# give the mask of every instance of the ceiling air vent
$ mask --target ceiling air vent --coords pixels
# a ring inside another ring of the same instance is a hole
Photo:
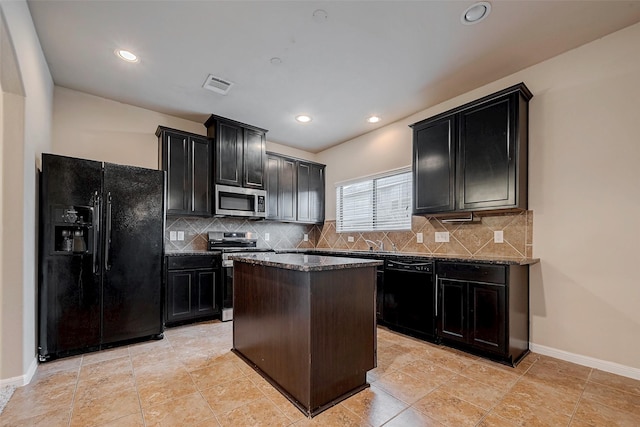
[[[207,89],[220,94],[225,95],[229,92],[230,88],[235,84],[210,74],[205,81],[203,85],[203,88]]]

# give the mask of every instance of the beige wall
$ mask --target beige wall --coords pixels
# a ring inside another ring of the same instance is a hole
[[[2,221],[3,225],[0,293],[2,297],[2,311],[0,315],[0,383],[22,384],[28,382],[36,367],[37,226],[37,169],[41,152],[49,149],[53,90],[53,84],[26,2],[2,0],[0,6],[6,28],[1,31],[3,104],[2,155]],[[8,62],[13,62],[15,66],[5,68]]]
[[[431,108],[395,123],[318,154],[316,160],[327,164],[327,219],[335,219],[334,182],[404,166],[411,163],[411,130],[407,125],[523,81],[535,95],[530,104],[529,206],[535,217],[533,232],[533,255],[542,259],[531,270],[531,337],[533,350],[640,378],[640,312],[637,308],[640,296],[636,266],[639,262],[640,214],[640,146],[637,128],[640,115],[640,56],[638,52],[640,23]]]
[[[316,155],[312,153],[302,150],[267,141],[267,151],[277,153],[296,158],[308,160],[312,161],[316,161]],[[267,138],[269,136],[267,132]]]
[[[539,66],[532,90],[540,96],[533,100],[531,114],[530,207],[535,211],[534,252],[545,261],[533,271],[532,307],[533,311],[532,339],[535,343],[640,369],[640,309],[640,288],[636,270],[640,257],[638,242],[640,235],[640,206],[638,185],[640,181],[640,146],[638,142],[637,123],[640,116],[640,56],[638,50],[640,23]]]
[[[158,140],[154,133],[159,125],[178,129],[206,136],[206,129],[203,124],[190,121],[144,109],[61,87],[56,86],[54,91],[53,136],[52,148],[54,153],[69,156],[120,164],[130,165],[158,169]]]
[[[56,86],[54,90],[53,133],[52,151],[57,154],[108,162],[158,169],[158,140],[155,134],[157,126],[161,125],[206,136],[205,124],[186,120],[62,87]],[[310,160],[314,158],[313,154],[267,141],[267,150]]]

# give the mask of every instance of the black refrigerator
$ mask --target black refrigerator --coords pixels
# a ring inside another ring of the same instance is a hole
[[[101,349],[128,342],[150,338],[158,339],[163,337],[162,305],[162,271],[164,235],[164,202],[165,176],[163,171],[105,163],[43,153],[40,194],[40,242],[39,301],[39,337],[38,352],[40,361]]]

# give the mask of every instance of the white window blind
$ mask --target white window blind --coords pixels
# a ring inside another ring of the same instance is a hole
[[[365,178],[361,180],[338,184],[336,188],[336,226],[338,232],[355,232],[387,230],[407,230],[411,229],[412,193],[412,173],[405,168],[401,170],[379,176]]]

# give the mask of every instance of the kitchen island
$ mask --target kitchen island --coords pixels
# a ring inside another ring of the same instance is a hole
[[[311,417],[367,387],[366,372],[376,367],[376,334],[375,301],[376,269],[383,262],[374,260],[295,254],[255,254],[234,257],[234,304],[233,351],[282,393],[304,413]]]

